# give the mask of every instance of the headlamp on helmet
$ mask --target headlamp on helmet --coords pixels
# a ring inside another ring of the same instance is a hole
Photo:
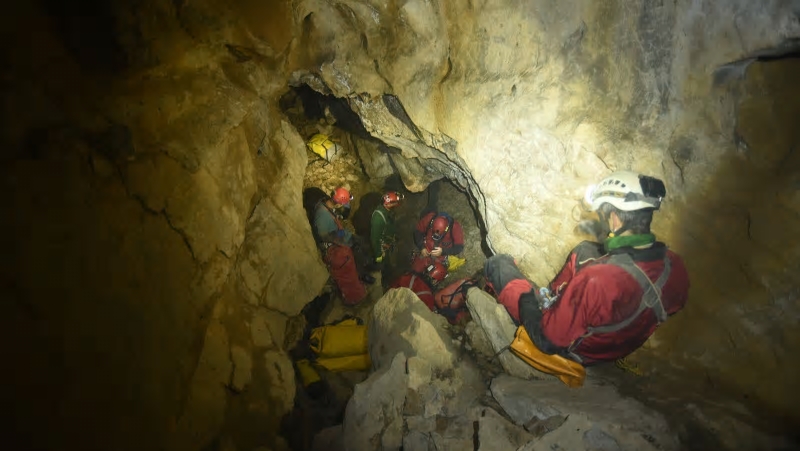
[[[336,203],[344,207],[348,207],[350,203],[354,198],[350,192],[346,188],[342,187],[337,187],[331,194],[331,199]]]
[[[401,193],[395,191],[391,191],[384,194],[382,198],[383,204],[387,208],[395,206],[404,199],[404,195]]]
[[[432,221],[431,228],[431,236],[434,241],[440,241],[449,230],[450,225],[450,221],[446,217],[442,216],[438,216]]]

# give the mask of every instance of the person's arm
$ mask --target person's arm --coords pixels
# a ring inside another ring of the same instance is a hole
[[[606,298],[613,295],[613,287],[603,286],[602,278],[596,277],[595,271],[581,271],[572,279],[556,302],[548,309],[541,313],[541,330],[556,347],[567,348],[577,339],[586,334],[590,325],[606,322],[605,314],[598,311],[598,307],[609,302]]]
[[[520,295],[519,304],[519,310],[521,323],[531,339],[538,348],[543,352],[547,354],[559,354],[565,351],[566,347],[559,347],[549,340],[543,331],[541,325],[543,314],[539,306],[539,302],[534,290]]]
[[[463,231],[461,224],[459,222],[454,220],[453,225],[451,231],[452,236],[453,244],[450,248],[442,250],[443,255],[457,255],[463,252],[464,248],[464,244]]]
[[[373,214],[371,220],[370,239],[373,252],[373,257],[376,259],[380,258],[383,254],[382,243],[382,239],[381,241],[386,224],[380,214],[376,214],[377,210]]]
[[[572,279],[576,272],[576,252],[571,252],[568,256],[566,261],[557,275],[549,284],[549,288],[552,293],[557,296],[561,294]]]
[[[584,241],[578,245],[570,252],[564,265],[557,275],[549,285],[549,288],[554,295],[558,295],[563,292],[566,287],[578,271],[580,264],[585,263],[591,259],[600,257],[602,254],[602,245],[598,243],[588,241]]]
[[[429,214],[421,218],[418,222],[415,229],[413,234],[414,238],[414,242],[418,250],[422,250],[424,246],[424,239],[427,233],[427,227],[430,222],[432,213]]]

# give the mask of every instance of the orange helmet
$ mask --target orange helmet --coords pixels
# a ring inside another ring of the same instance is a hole
[[[343,206],[349,206],[350,201],[352,201],[353,197],[349,191],[343,187],[337,187],[331,194],[331,199],[336,203]]]
[[[389,208],[393,207],[399,204],[404,198],[404,194],[394,191],[386,192],[382,198],[384,207]]]
[[[440,282],[447,277],[447,268],[436,260],[433,263],[427,266],[425,270],[427,275],[436,283]]]
[[[442,216],[437,216],[432,222],[431,226],[432,230],[432,236],[433,240],[437,241],[441,240],[444,236],[449,230],[450,225],[450,221],[446,217]]]

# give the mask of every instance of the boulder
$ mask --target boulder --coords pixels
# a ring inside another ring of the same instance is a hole
[[[231,386],[235,391],[240,392],[244,390],[250,383],[252,379],[252,360],[250,351],[247,350],[239,346],[231,346],[231,358],[233,365],[233,374],[231,382]]]
[[[493,409],[487,408],[481,411],[481,415],[478,421],[478,451],[497,451],[514,450],[532,441],[534,437],[523,429],[523,428],[512,423]]]
[[[503,306],[498,303],[494,298],[484,291],[477,288],[471,288],[467,294],[467,306],[475,323],[481,328],[490,344],[494,354],[498,354],[498,358],[505,371],[510,375],[524,379],[542,379],[551,377],[535,370],[529,365],[512,354],[507,347],[513,340],[517,327]],[[473,335],[481,336],[473,332]]]
[[[316,434],[312,443],[311,451],[344,451],[343,434],[343,429],[342,425],[329,427],[322,430]]]
[[[259,160],[259,169],[270,173],[269,196],[262,199],[256,206],[247,222],[246,237],[242,246],[238,267],[241,294],[252,304],[261,305],[290,316],[297,315],[305,304],[318,294],[329,276],[314,242],[310,226],[302,206],[302,182],[306,159],[305,144],[292,126],[282,121],[281,126],[275,130],[270,138],[271,150],[265,157],[269,162]]]
[[[555,416],[567,416],[567,422],[543,437],[555,443],[561,438],[550,438],[560,430],[573,431],[570,425],[577,425],[581,431],[596,430],[587,436],[587,443],[611,443],[613,438],[624,449],[657,449],[668,450],[679,449],[679,443],[662,416],[633,399],[621,396],[613,387],[599,384],[590,380],[580,389],[571,389],[556,380],[527,381],[505,375],[501,375],[491,381],[491,393],[507,414],[518,426],[529,425],[532,419],[545,420]],[[595,449],[590,447],[580,448],[566,446],[565,449]],[[534,449],[544,449],[537,444]]]
[[[445,330],[447,322],[445,318],[430,311],[426,305],[410,290],[406,288],[390,289],[374,306],[369,332],[369,350],[374,368],[379,369],[389,364],[397,353],[403,353],[408,356],[416,356],[427,361],[435,372],[452,369],[457,359],[457,351],[450,336]]]
[[[393,358],[390,364],[384,366],[362,383],[356,386],[352,397],[347,404],[343,426],[345,451],[367,451],[380,449],[382,436],[385,430],[393,424],[398,419],[402,420],[402,412],[406,396],[408,377],[405,370],[406,358],[403,353],[398,353]],[[396,430],[389,433],[394,434]]]
[[[271,350],[264,354],[264,367],[266,371],[267,380],[270,384],[268,391],[272,409],[277,411],[281,415],[290,411],[293,405],[296,388],[294,368],[290,359],[283,351]]]

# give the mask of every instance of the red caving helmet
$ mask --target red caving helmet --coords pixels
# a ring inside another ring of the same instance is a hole
[[[404,198],[404,194],[394,191],[390,191],[385,194],[382,198],[384,207],[391,208],[399,204]]]
[[[426,273],[433,281],[437,283],[443,281],[447,276],[447,268],[443,265],[437,261],[436,261],[426,267]]]
[[[432,236],[433,240],[438,241],[442,239],[449,229],[450,223],[448,219],[443,216],[437,216],[432,222]]]
[[[343,206],[348,206],[353,197],[349,191],[343,187],[337,187],[331,194],[331,199],[336,203]]]

